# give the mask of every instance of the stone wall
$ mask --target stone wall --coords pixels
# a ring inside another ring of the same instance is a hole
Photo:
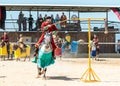
[[[17,37],[19,34],[23,34],[24,37],[31,37],[31,41],[34,42],[36,42],[39,38],[41,34],[41,32],[9,32],[9,34],[8,34],[10,38],[11,43],[12,42],[16,42],[17,41]],[[91,35],[96,34],[97,34],[98,37],[100,42],[115,42],[115,35],[116,34],[112,33],[105,35],[104,33],[100,33],[96,32],[97,33],[91,33]],[[71,39],[76,41],[77,40],[82,39],[86,42],[88,42],[88,33],[86,32],[69,32],[70,36],[71,34]],[[100,52],[103,53],[114,53],[115,51],[115,45],[100,45]],[[87,44],[83,45],[79,45],[79,53],[87,53],[88,52],[88,48]],[[60,37],[64,38],[65,36],[65,32],[59,32]],[[0,32],[0,37],[3,33],[4,32]]]

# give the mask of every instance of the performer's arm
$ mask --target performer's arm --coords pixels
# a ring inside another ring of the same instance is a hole
[[[54,25],[52,25],[51,28],[52,31],[57,31],[59,29]]]
[[[44,38],[44,33],[42,33],[42,34],[38,41],[35,45],[37,47],[40,45]]]

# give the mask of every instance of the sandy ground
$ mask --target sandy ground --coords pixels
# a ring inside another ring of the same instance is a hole
[[[47,76],[47,78],[48,79],[44,80],[41,78],[35,78],[37,74],[37,71],[36,64],[35,64],[30,61],[25,61],[27,62],[21,61],[18,62],[14,60],[0,61],[0,86],[120,86],[120,59],[118,58],[101,58],[100,61],[91,60],[92,64],[92,69],[94,70],[101,80],[101,82],[87,83],[84,82],[80,80],[80,79],[82,75],[88,67],[88,63],[87,65],[88,59],[86,58],[73,58],[75,59],[69,58],[62,58],[60,61],[60,58],[57,58],[55,64],[48,67]]]

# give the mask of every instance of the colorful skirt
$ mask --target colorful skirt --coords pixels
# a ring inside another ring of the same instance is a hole
[[[52,51],[48,52],[44,52],[40,50],[39,49],[38,57],[37,64],[39,68],[45,68],[51,65],[51,64],[55,64],[53,63],[55,62],[53,58]]]

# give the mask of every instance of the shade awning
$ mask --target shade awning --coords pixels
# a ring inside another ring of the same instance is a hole
[[[20,10],[25,11],[31,10],[32,11],[72,11],[87,12],[105,12],[111,10],[111,8],[119,7],[117,6],[100,6],[96,5],[98,6],[92,5],[94,6],[90,5],[53,5],[45,4],[47,5],[43,4],[1,4],[0,6],[5,6],[7,11],[16,11]]]

